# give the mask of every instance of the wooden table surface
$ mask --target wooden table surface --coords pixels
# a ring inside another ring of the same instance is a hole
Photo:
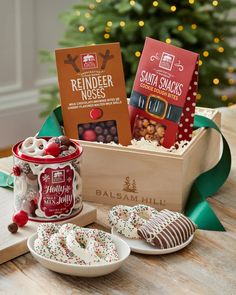
[[[106,276],[98,278],[82,278],[54,273],[42,267],[29,253],[1,265],[0,270],[0,294],[99,294],[112,294],[116,295],[125,294],[158,294],[165,295],[186,294],[229,295],[236,294],[236,107],[222,109],[222,130],[230,145],[233,159],[232,170],[227,181],[221,190],[209,201],[228,232],[216,232],[197,230],[194,240],[188,247],[176,253],[162,256],[152,256],[136,254],[132,254],[118,271]],[[110,207],[105,205],[95,204],[98,210],[97,222],[91,226],[109,231],[109,227],[107,219],[107,213]]]

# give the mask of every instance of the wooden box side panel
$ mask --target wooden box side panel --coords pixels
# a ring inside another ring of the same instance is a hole
[[[182,182],[183,186],[182,193],[183,201],[184,207],[192,185],[195,179],[202,173],[212,168],[219,160],[221,140],[221,137],[217,131],[210,129],[206,130],[202,130],[201,133],[188,152],[184,155],[183,160],[183,177]],[[217,124],[220,128],[221,121],[221,117],[219,111],[213,119]]]
[[[145,154],[111,150],[99,148],[97,149],[90,146],[84,146],[83,173],[82,171],[83,181],[83,199],[89,201],[100,203],[115,205],[119,204],[134,205],[140,203],[146,204],[160,209],[167,208],[174,210],[181,210],[182,206],[182,183],[180,174],[182,165],[182,160],[180,159],[149,155]]]

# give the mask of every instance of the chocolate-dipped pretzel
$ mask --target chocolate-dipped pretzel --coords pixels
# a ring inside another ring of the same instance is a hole
[[[153,218],[144,224],[140,227],[139,227],[137,232],[140,237],[144,239],[149,243],[161,249],[165,249],[175,247],[182,244],[189,239],[191,235],[195,232],[196,228],[193,222],[182,214],[177,212],[173,212],[166,209],[159,212],[158,215]]]

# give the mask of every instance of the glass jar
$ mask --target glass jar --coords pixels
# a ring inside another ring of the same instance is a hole
[[[62,157],[53,158],[39,157],[34,157],[23,154],[21,150],[22,141],[16,144],[13,148],[13,158],[14,164],[13,168],[14,176],[14,206],[16,211],[23,210],[27,212],[31,221],[50,222],[64,220],[72,217],[78,214],[82,209],[82,190],[81,167],[82,148],[77,141],[71,139],[71,146],[75,149],[72,153]],[[44,139],[49,140],[49,137],[44,137]]]

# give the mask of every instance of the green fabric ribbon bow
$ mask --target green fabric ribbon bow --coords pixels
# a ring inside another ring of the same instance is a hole
[[[197,225],[199,229],[223,231],[225,230],[223,226],[207,202],[206,199],[216,193],[226,180],[230,172],[231,166],[231,153],[228,144],[217,125],[211,120],[203,116],[195,115],[194,122],[194,127],[195,129],[203,127],[206,128],[212,128],[219,132],[223,141],[223,151],[220,160],[213,168],[197,177],[192,186],[185,209],[185,214]],[[62,126],[63,126],[61,107],[58,107],[49,115],[38,134],[38,136],[59,136],[63,134]],[[0,175],[0,186],[8,186],[6,185],[2,185],[1,178],[1,172]]]
[[[12,189],[13,187],[14,178],[10,175],[0,171],[0,187],[2,187]]]

